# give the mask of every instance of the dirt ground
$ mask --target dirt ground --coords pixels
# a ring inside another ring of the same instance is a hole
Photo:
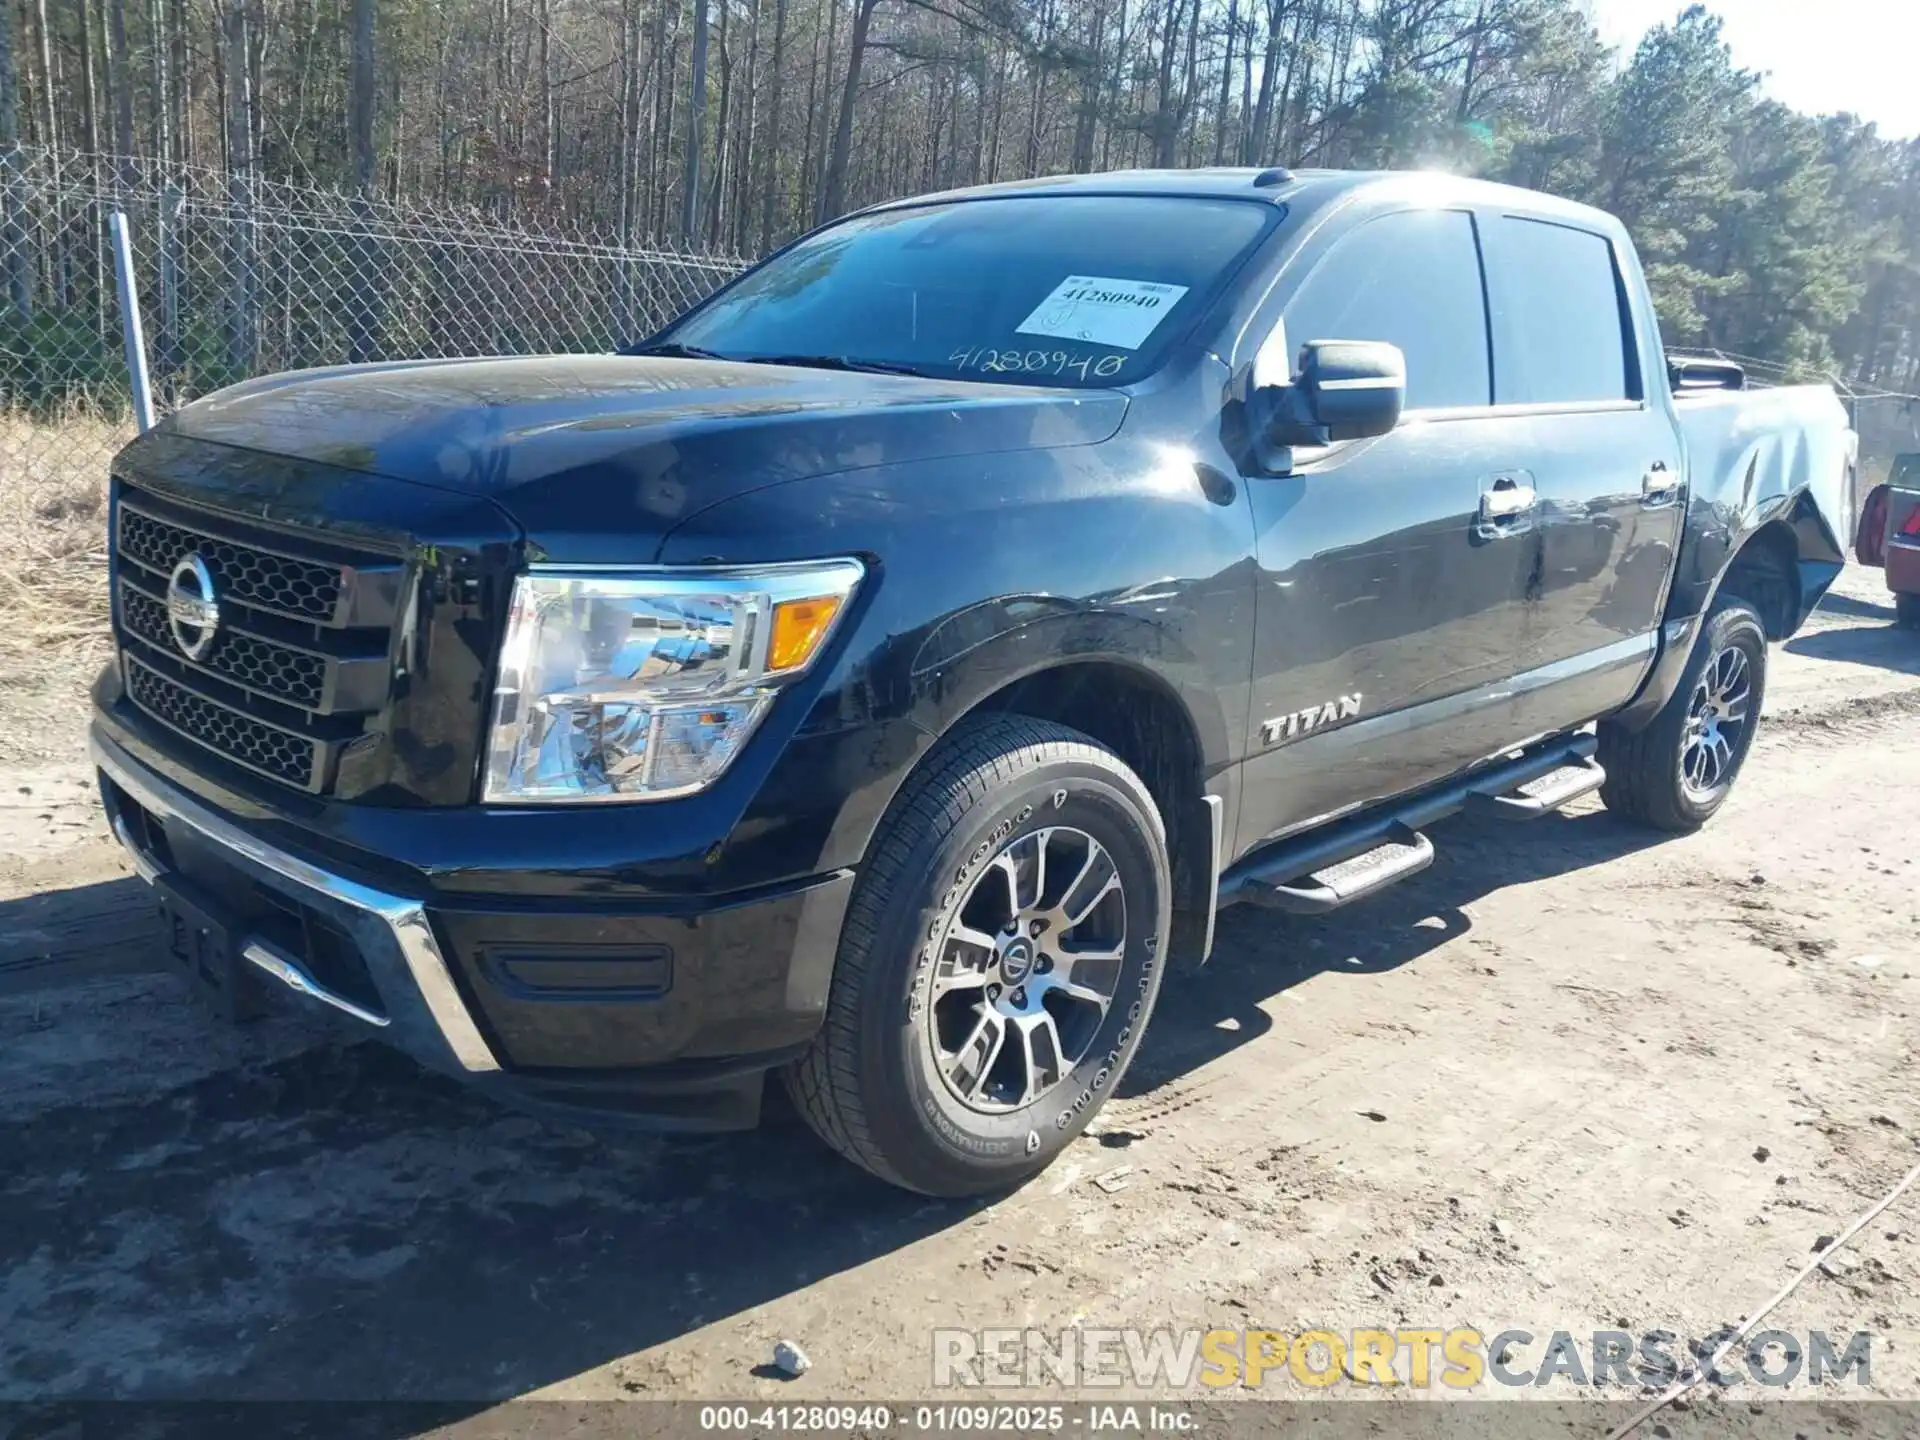
[[[80,748],[82,707],[69,688],[57,721],[14,730],[0,767],[0,1398],[434,1399],[477,1411],[514,1397],[832,1400],[929,1396],[936,1327],[1448,1328],[1709,1333],[1750,1314],[1920,1160],[1920,879],[1908,802],[1920,764],[1920,637],[1897,632],[1877,575],[1851,573],[1804,633],[1776,651],[1766,725],[1734,801],[1703,834],[1665,841],[1617,823],[1592,801],[1522,830],[1460,819],[1438,826],[1432,870],[1375,900],[1319,922],[1227,911],[1212,964],[1171,983],[1122,1095],[1054,1170],[1016,1196],[974,1206],[915,1200],[862,1178],[789,1119],[749,1135],[714,1139],[603,1138],[514,1116],[305,1015],[221,1030],[152,962],[146,903],[98,821]],[[1874,1336],[1868,1396],[1920,1402],[1920,1186],[1768,1317],[1770,1327]],[[1776,1392],[1744,1384],[1683,1414],[1722,1430],[1762,1428]],[[812,1371],[789,1383],[765,1368],[782,1337],[808,1350]],[[1309,1391],[1280,1371],[1261,1394],[1343,1398],[1356,1388]]]

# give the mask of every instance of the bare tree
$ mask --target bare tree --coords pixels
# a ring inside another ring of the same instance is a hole
[[[256,247],[251,214],[254,158],[254,129],[247,0],[228,0],[223,23],[223,64],[226,87],[226,115],[228,194],[232,216],[230,273],[232,277],[228,339],[230,365],[238,376],[252,373],[256,348]]]
[[[759,185],[761,196],[761,211],[758,247],[764,249],[770,245],[775,231],[775,212],[776,196],[780,181],[777,158],[781,140],[783,116],[782,106],[788,0],[775,0],[775,27],[771,68],[772,91],[767,108],[769,133],[759,149],[764,158]]]
[[[844,210],[849,152],[851,147],[855,105],[867,49],[868,35],[878,0],[854,0],[854,7],[847,72],[841,95],[833,136],[821,187],[818,217],[823,220],[839,215]]]
[[[376,97],[375,0],[352,0],[352,54],[348,127],[352,157],[354,187],[359,196],[370,197],[375,191],[376,167],[374,129]]]
[[[700,214],[701,166],[707,83],[707,61],[710,0],[693,0],[692,73],[685,146],[685,177],[683,186],[681,230],[683,237],[690,241],[695,237]]]
[[[33,273],[23,224],[18,123],[19,87],[16,68],[13,7],[7,0],[0,0],[0,187],[4,187],[4,203],[0,203],[0,243],[5,245],[8,299],[11,307],[20,320],[30,319],[33,308]]]
[[[113,105],[113,146],[122,183],[131,184],[134,168],[135,150],[133,132],[133,95],[125,10],[125,0],[107,0],[108,81]]]
[[[348,359],[357,364],[375,359],[381,351],[383,270],[379,244],[371,219],[371,205],[377,186],[375,135],[376,83],[375,0],[353,0],[348,127],[352,154],[356,208],[361,224],[353,248],[355,259],[353,282],[349,290]]]
[[[55,91],[53,47],[46,0],[36,0],[36,26],[39,48],[40,87],[42,92],[41,143],[58,149],[60,145],[59,114]],[[3,23],[10,28],[12,21],[10,15]],[[18,102],[17,75],[15,82],[16,105]]]

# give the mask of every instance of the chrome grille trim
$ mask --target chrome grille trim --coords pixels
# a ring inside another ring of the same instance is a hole
[[[128,486],[116,485],[114,532],[115,554],[165,584],[174,565],[187,554],[198,552],[209,566],[222,600],[282,618],[332,629],[364,627],[390,629],[398,617],[404,568],[400,560],[365,555],[335,541],[314,539],[315,548],[356,555],[354,560],[325,559],[253,540],[243,533],[254,526],[241,517],[191,516],[130,496]]]
[[[222,625],[204,659],[196,661],[179,653],[168,628],[164,603],[123,577],[117,590],[120,623],[129,635],[167,654],[170,658],[247,690],[312,713],[327,713],[333,658],[286,644],[227,623]]]
[[[378,724],[393,692],[392,646],[411,567],[392,553],[361,547],[329,535],[277,531],[249,516],[204,510],[115,475],[112,495],[113,611],[124,688],[131,704],[168,730],[251,773],[314,794],[329,793],[340,753]],[[210,574],[220,615],[210,644],[192,653],[169,616],[169,587],[188,556],[196,557]]]
[[[327,745],[314,737],[266,721],[207,696],[122,649],[122,680],[128,698],[144,713],[174,733],[241,768],[310,793],[319,793],[327,780]],[[254,746],[275,745],[286,755],[283,765],[269,758],[250,759],[237,751],[239,747],[218,743],[205,732],[215,723],[225,724]],[[197,713],[207,722],[195,727],[187,717]],[[300,774],[300,756],[304,756],[304,774]]]
[[[232,601],[288,618],[333,627],[338,626],[350,588],[351,569],[272,550],[168,519],[121,497],[115,522],[118,556],[164,579],[184,556],[198,553],[210,568],[221,596]]]

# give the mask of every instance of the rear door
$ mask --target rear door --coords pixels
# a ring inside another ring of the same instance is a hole
[[[1502,453],[1510,455],[1533,501],[1509,538],[1522,560],[1515,599],[1521,620],[1512,662],[1519,721],[1528,735],[1582,724],[1630,699],[1654,651],[1655,634],[1673,567],[1683,509],[1682,458],[1677,430],[1650,390],[1662,377],[1645,375],[1621,260],[1609,235],[1560,220],[1486,210],[1479,213],[1493,334],[1495,411],[1508,419]]]

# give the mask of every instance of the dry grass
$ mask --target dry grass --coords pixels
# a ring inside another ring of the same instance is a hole
[[[13,684],[30,680],[43,668],[67,673],[103,658],[109,647],[106,578],[106,486],[110,458],[133,434],[133,425],[81,415],[50,423],[0,411],[0,675]]]

